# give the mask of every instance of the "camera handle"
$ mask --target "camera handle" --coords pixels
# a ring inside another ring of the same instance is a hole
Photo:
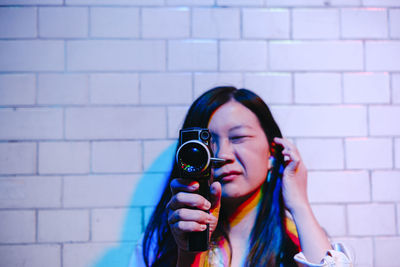
[[[207,229],[201,232],[193,232],[189,233],[189,237],[188,244],[189,251],[205,251],[209,249],[209,224],[207,224]],[[202,180],[198,180],[199,184],[199,189],[198,193],[204,197],[208,200],[210,200],[210,179],[200,179]]]

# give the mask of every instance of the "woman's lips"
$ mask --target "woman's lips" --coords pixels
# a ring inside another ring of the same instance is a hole
[[[237,176],[241,174],[241,172],[235,171],[229,171],[231,172],[222,173],[221,175],[217,176],[216,180],[222,182],[228,182],[234,180]]]

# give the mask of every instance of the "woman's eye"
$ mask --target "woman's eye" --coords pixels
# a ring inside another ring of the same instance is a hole
[[[230,139],[231,141],[236,143],[244,141],[248,136],[242,135],[237,135],[239,136],[234,136],[230,137]]]

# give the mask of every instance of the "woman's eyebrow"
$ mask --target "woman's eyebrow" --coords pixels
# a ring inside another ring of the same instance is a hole
[[[236,125],[238,126],[234,126],[230,128],[229,127],[229,131],[232,131],[245,128],[251,129],[253,128],[249,125]]]

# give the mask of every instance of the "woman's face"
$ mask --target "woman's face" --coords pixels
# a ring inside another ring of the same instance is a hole
[[[212,146],[215,157],[222,158],[228,161],[223,166],[214,169],[214,180],[222,182],[222,198],[235,198],[248,196],[252,193],[258,190],[266,178],[268,173],[270,152],[267,138],[255,114],[243,105],[235,101],[230,101],[217,109],[210,119],[208,127],[212,135]]]

